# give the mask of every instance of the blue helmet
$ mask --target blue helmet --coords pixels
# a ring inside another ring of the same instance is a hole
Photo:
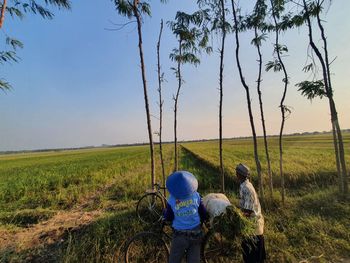
[[[192,173],[185,171],[177,171],[168,176],[166,183],[166,186],[171,195],[172,195],[177,199],[185,199],[196,191],[197,191],[198,187],[198,182],[194,175]]]

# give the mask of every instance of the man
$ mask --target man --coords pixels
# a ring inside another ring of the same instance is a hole
[[[255,190],[249,179],[250,172],[249,168],[245,165],[240,163],[240,164],[236,166],[236,175],[240,185],[239,193],[240,199],[239,205],[241,210],[245,216],[254,221],[256,225],[255,234],[252,238],[244,239],[242,242],[243,258],[245,263],[259,263],[264,262],[266,257],[263,233],[264,227],[264,219],[261,212],[261,208],[259,200]]]
[[[166,186],[170,194],[167,204],[167,207],[163,218],[167,221],[172,221],[172,226],[174,231],[170,250],[169,263],[180,263],[186,253],[186,262],[191,263],[200,263],[200,252],[202,237],[201,223],[206,219],[206,211],[199,194],[197,191],[198,186],[198,182],[194,175],[186,171],[176,171],[167,178]]]

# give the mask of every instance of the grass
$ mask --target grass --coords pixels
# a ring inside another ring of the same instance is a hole
[[[136,217],[135,210],[136,203],[150,183],[149,150],[147,146],[119,148],[0,156],[0,231],[11,232],[45,220],[60,211],[69,211],[76,205],[94,195],[94,200],[82,209],[89,211],[99,209],[103,211],[102,215],[92,222],[77,229],[67,229],[59,241],[35,247],[23,249],[19,253],[10,249],[0,252],[0,262],[111,262],[122,255],[122,250],[125,240],[140,231],[149,228],[140,223]],[[265,237],[268,256],[268,262],[299,262],[303,260],[310,262],[341,262],[342,258],[350,258],[350,201],[338,195],[332,143],[329,134],[315,136],[291,136],[285,138],[285,170],[287,178],[288,193],[285,208],[281,207],[279,191],[275,190],[273,199],[267,199],[263,211],[265,219]],[[199,181],[199,192],[203,194],[220,191],[219,165],[217,141],[197,143],[184,143],[180,158],[180,168],[194,173]],[[237,203],[237,185],[234,181],[233,170],[237,162],[244,162],[253,169],[253,182],[255,178],[252,144],[250,139],[224,140],[224,161],[227,174],[227,194],[232,203]],[[278,182],[278,140],[274,137],[269,139],[275,181]],[[165,150],[167,174],[172,171],[172,145],[166,145]],[[259,141],[263,167],[266,176],[266,168],[261,141]],[[350,134],[344,134],[346,151],[350,145]],[[350,156],[347,150],[346,159],[349,167]],[[226,262],[240,262],[228,257]],[[158,179],[160,169],[157,158]]]
[[[25,209],[29,209],[36,213],[40,210],[45,209],[51,211],[69,209],[87,196],[112,182],[120,181],[120,185],[115,190],[126,199],[130,196],[134,196],[138,193],[135,189],[140,189],[145,185],[148,178],[146,175],[147,169],[143,170],[146,165],[148,165],[149,160],[147,147],[131,147],[125,148],[90,150],[39,154],[29,154],[16,156],[14,155],[0,157],[1,164],[0,171],[0,222],[8,221],[7,219],[12,212],[15,218],[19,211]],[[132,177],[128,181],[125,175],[140,169],[144,172],[137,177]]]
[[[324,135],[286,136],[283,142],[284,170],[286,183],[289,187],[289,190],[311,185],[316,185],[320,186],[335,182],[336,178],[335,160],[332,137],[329,133]],[[238,140],[225,140],[223,146],[223,160],[225,168],[229,174],[233,174],[235,166],[241,161],[251,167],[253,180],[256,180],[255,161],[254,162],[252,139],[240,139]],[[217,141],[208,141],[210,142],[190,143],[183,144],[184,147],[195,155],[199,156],[206,161],[218,167],[219,163],[219,150]],[[279,160],[278,137],[270,137],[268,140],[272,170],[274,178],[274,182],[279,183]],[[259,138],[258,142],[259,158],[261,162],[264,179],[267,186],[267,164],[264,151],[263,138]],[[348,168],[350,165],[350,133],[344,133],[344,138],[345,158]]]

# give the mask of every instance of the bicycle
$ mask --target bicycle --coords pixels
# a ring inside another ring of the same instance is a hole
[[[152,230],[138,233],[129,239],[126,243],[124,254],[125,263],[151,263],[156,262],[163,263],[168,261],[169,255],[169,247],[171,240],[172,233],[170,232],[167,224],[162,221],[160,228],[155,228]],[[227,258],[227,256],[231,250],[231,246],[229,242],[225,240],[222,234],[216,232],[210,227],[204,225],[204,234],[201,249],[201,257],[203,263],[215,262],[230,262]]]
[[[162,187],[158,182],[154,184],[155,189],[146,190],[146,194],[141,197],[138,202],[136,208],[136,212],[139,219],[144,223],[149,224],[153,224],[158,223],[162,219],[162,215],[163,211],[166,207],[166,202],[167,202],[165,194],[166,187]],[[163,189],[163,194],[162,192]]]

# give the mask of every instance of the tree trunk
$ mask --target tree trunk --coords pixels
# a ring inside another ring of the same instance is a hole
[[[337,141],[338,143],[336,128],[335,124],[331,118],[332,128],[333,142],[335,153],[336,163],[338,179],[338,188],[340,193],[343,193],[344,189],[343,180],[342,180],[340,164],[339,157],[339,153],[338,146]]]
[[[174,171],[177,171],[178,169],[178,162],[177,135],[177,118],[178,100],[182,84],[181,71],[181,66],[182,46],[182,41],[180,38],[179,43],[179,56],[177,73],[178,83],[178,87],[174,100],[174,148],[175,156]]]
[[[342,172],[342,182],[343,192],[346,196],[348,192],[347,173],[345,158],[344,153],[344,149],[342,135],[335,104],[333,96],[333,91],[331,81],[330,66],[328,52],[328,48],[327,41],[324,30],[319,14],[317,14],[317,18],[319,29],[320,29],[323,42],[324,46],[325,61],[327,73],[328,81],[328,86],[330,91],[331,99],[330,97],[331,103],[331,105],[333,109],[333,113],[334,117],[337,136],[339,146],[338,151],[339,149],[339,155],[338,160],[340,159],[341,166]],[[319,1],[318,4],[320,4]]]
[[[220,0],[221,4],[222,14],[222,44],[220,52],[220,69],[219,76],[220,92],[219,113],[219,154],[220,160],[221,182],[221,192],[224,193],[225,191],[225,180],[224,171],[223,160],[223,156],[222,151],[223,153],[222,144],[223,146],[222,137],[222,119],[223,97],[223,80],[224,60],[224,56],[225,40],[226,36],[225,23],[225,15],[224,0]]]
[[[271,164],[269,155],[267,139],[265,122],[264,115],[262,97],[261,89],[260,88],[261,84],[262,64],[262,56],[259,45],[257,45],[257,49],[259,58],[259,70],[257,82],[257,91],[259,98],[260,111],[261,115],[261,119],[263,130],[264,144],[266,157],[268,166],[269,184],[270,197],[272,198],[273,192],[273,181],[271,169]],[[259,37],[258,36],[257,27],[255,27],[255,38]]]
[[[162,147],[162,111],[163,107],[162,90],[162,78],[160,60],[160,48],[161,38],[163,27],[163,20],[161,20],[160,31],[157,46],[157,62],[158,82],[159,103],[159,144],[160,156],[162,172],[163,186],[165,186],[165,176],[164,163]],[[164,188],[164,195],[166,195],[166,192]]]
[[[152,133],[151,122],[149,104],[148,102],[147,87],[144,59],[143,53],[142,38],[141,21],[140,14],[139,14],[137,6],[138,2],[136,0],[134,3],[133,9],[134,15],[137,21],[138,36],[139,44],[138,43],[141,66],[142,79],[143,83],[144,95],[146,114],[149,139],[151,159],[151,183],[152,189],[154,188],[155,180],[155,170],[154,153],[154,149]]]
[[[328,76],[330,76],[329,67],[329,62],[326,63],[324,58],[319,50],[313,40],[312,28],[311,23],[309,11],[305,0],[303,0],[304,8],[307,21],[308,33],[309,38],[309,42],[320,62],[322,67],[323,77],[327,96],[329,101],[329,105],[331,114],[332,128],[335,128],[336,136],[333,134],[334,145],[336,161],[337,165],[341,164],[342,171],[340,174],[340,168],[338,171],[338,177],[341,182],[340,186],[344,195],[348,190],[346,174],[346,167],[345,163],[342,137],[337,115],[335,104],[333,98],[333,93]],[[319,20],[319,26],[321,31],[324,30]],[[323,41],[326,40],[323,31],[322,33]],[[323,47],[327,50],[327,44]],[[328,62],[328,50],[327,51],[327,60]],[[344,178],[344,171],[345,173],[345,181]]]
[[[280,166],[281,188],[282,199],[282,203],[285,204],[285,179],[283,171],[283,143],[282,139],[284,126],[286,117],[285,116],[286,110],[286,106],[284,105],[284,101],[285,99],[288,86],[288,77],[286,69],[280,54],[279,37],[279,29],[278,25],[275,10],[274,12],[275,7],[273,1],[274,0],[270,0],[272,8],[272,14],[275,25],[275,30],[276,34],[275,39],[275,44],[279,63],[281,64],[284,75],[284,80],[283,78],[284,85],[284,89],[282,97],[280,102],[281,118],[281,123],[279,137],[279,146]]]
[[[7,0],[3,0],[3,3],[1,11],[0,22],[0,28],[2,28],[5,16],[5,13],[7,4]]]
[[[235,26],[236,26],[235,30],[236,48],[236,61],[240,76],[241,82],[246,92],[246,96],[251,127],[253,136],[254,150],[254,156],[257,169],[259,186],[259,193],[262,203],[264,199],[263,186],[261,171],[261,166],[258,155],[257,145],[257,141],[255,129],[253,116],[251,106],[251,101],[250,97],[249,88],[244,79],[240,62],[239,55],[239,50],[240,46],[239,43],[238,28],[238,24],[236,12],[236,9],[234,5],[234,0],[231,0],[232,4],[233,13]]]
[[[331,97],[330,101],[334,118],[334,125],[335,123],[339,149],[338,147],[339,152],[339,156],[338,157],[340,161],[342,173],[342,182],[343,192],[344,196],[347,196],[348,192],[348,184],[347,179],[348,181],[347,174],[346,165],[345,161],[344,150],[342,135],[341,130],[339,123],[336,109],[333,97]]]

